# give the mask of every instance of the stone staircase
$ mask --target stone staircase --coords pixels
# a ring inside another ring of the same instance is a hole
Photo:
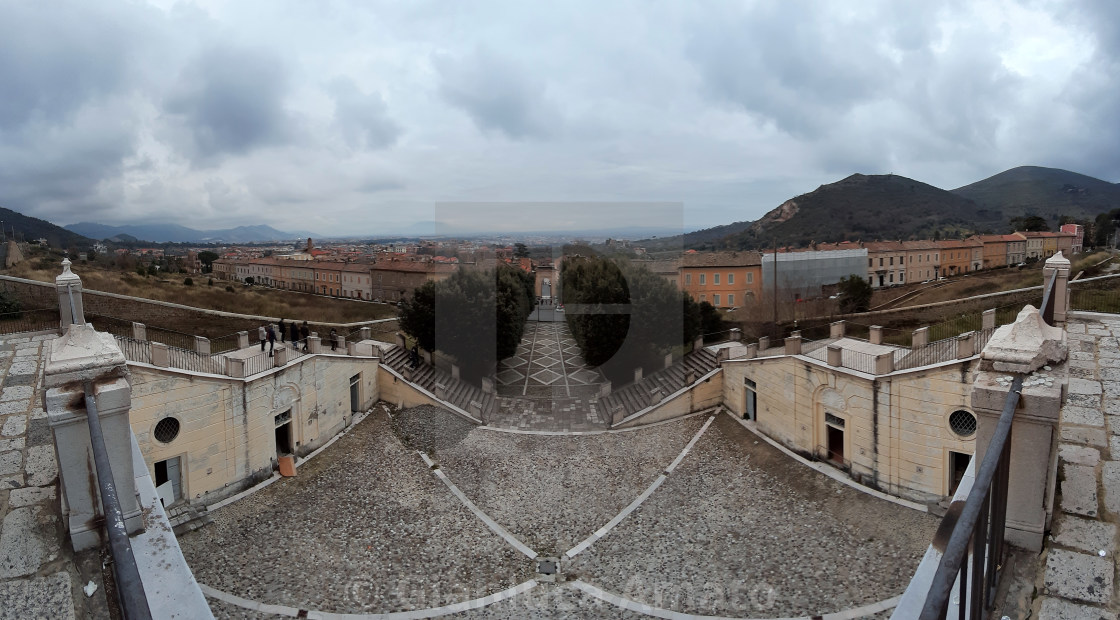
[[[410,367],[408,351],[396,344],[382,353],[382,363],[388,366],[401,375],[408,381],[435,395],[439,399],[450,403],[478,418],[493,411],[495,406],[495,397],[468,383],[454,378],[448,373],[422,362],[415,370]]]
[[[601,399],[599,403],[605,417],[616,423],[623,418],[664,400],[668,396],[689,385],[719,367],[716,354],[704,347],[687,355],[669,367],[651,374],[636,382],[616,391]]]

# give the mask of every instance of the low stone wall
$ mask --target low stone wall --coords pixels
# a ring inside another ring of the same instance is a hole
[[[379,385],[380,399],[401,409],[406,409],[423,405],[430,405],[464,415],[447,402],[438,399],[424,391],[420,390],[417,386],[399,377],[382,364],[379,373]],[[471,419],[472,422],[478,424],[477,420]]]
[[[657,405],[631,418],[617,421],[612,424],[612,428],[617,429],[639,427],[684,416],[723,404],[723,370],[717,370],[712,376],[700,381],[676,396],[663,401]]]

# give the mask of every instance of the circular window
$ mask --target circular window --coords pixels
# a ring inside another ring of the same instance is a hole
[[[962,410],[957,410],[952,413],[949,418],[949,424],[952,431],[962,437],[967,437],[971,436],[975,433],[977,426],[977,419],[972,413]]]
[[[158,422],[154,430],[154,435],[157,440],[163,443],[169,443],[177,437],[180,431],[180,423],[175,417],[167,417]]]

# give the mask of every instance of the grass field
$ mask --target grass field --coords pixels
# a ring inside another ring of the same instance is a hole
[[[143,277],[135,273],[103,268],[92,264],[75,264],[72,270],[82,278],[83,288],[175,303],[194,307],[238,313],[320,322],[343,323],[364,321],[397,316],[397,309],[391,305],[318,296],[299,292],[274,290],[257,286],[247,287],[241,284],[214,280],[213,286],[208,286],[208,275],[192,276],[194,285],[184,285],[185,274],[175,274],[164,277]],[[7,275],[52,283],[60,270],[54,267],[47,269],[37,269],[37,261],[25,261],[3,272]]]

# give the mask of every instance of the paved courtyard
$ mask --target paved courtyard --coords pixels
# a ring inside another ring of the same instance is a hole
[[[596,394],[600,385],[606,381],[598,370],[587,365],[576,342],[572,337],[566,322],[530,322],[526,324],[525,333],[515,355],[500,362],[496,374],[496,384],[499,394],[506,396],[524,396],[540,398],[564,398]]]
[[[901,594],[938,524],[935,517],[863,494],[790,460],[725,414],[695,416],[639,430],[570,436],[526,435],[479,428],[429,406],[390,414],[380,403],[370,415],[333,446],[301,467],[297,478],[285,479],[211,514],[216,522],[180,538],[183,551],[220,617],[263,618],[259,604],[275,604],[294,616],[301,610],[350,613],[422,612],[441,607],[454,618],[637,618],[659,609],[686,613],[751,618],[800,616],[861,609],[876,618],[890,615],[874,605]],[[559,558],[557,575],[537,565],[536,557]]]

